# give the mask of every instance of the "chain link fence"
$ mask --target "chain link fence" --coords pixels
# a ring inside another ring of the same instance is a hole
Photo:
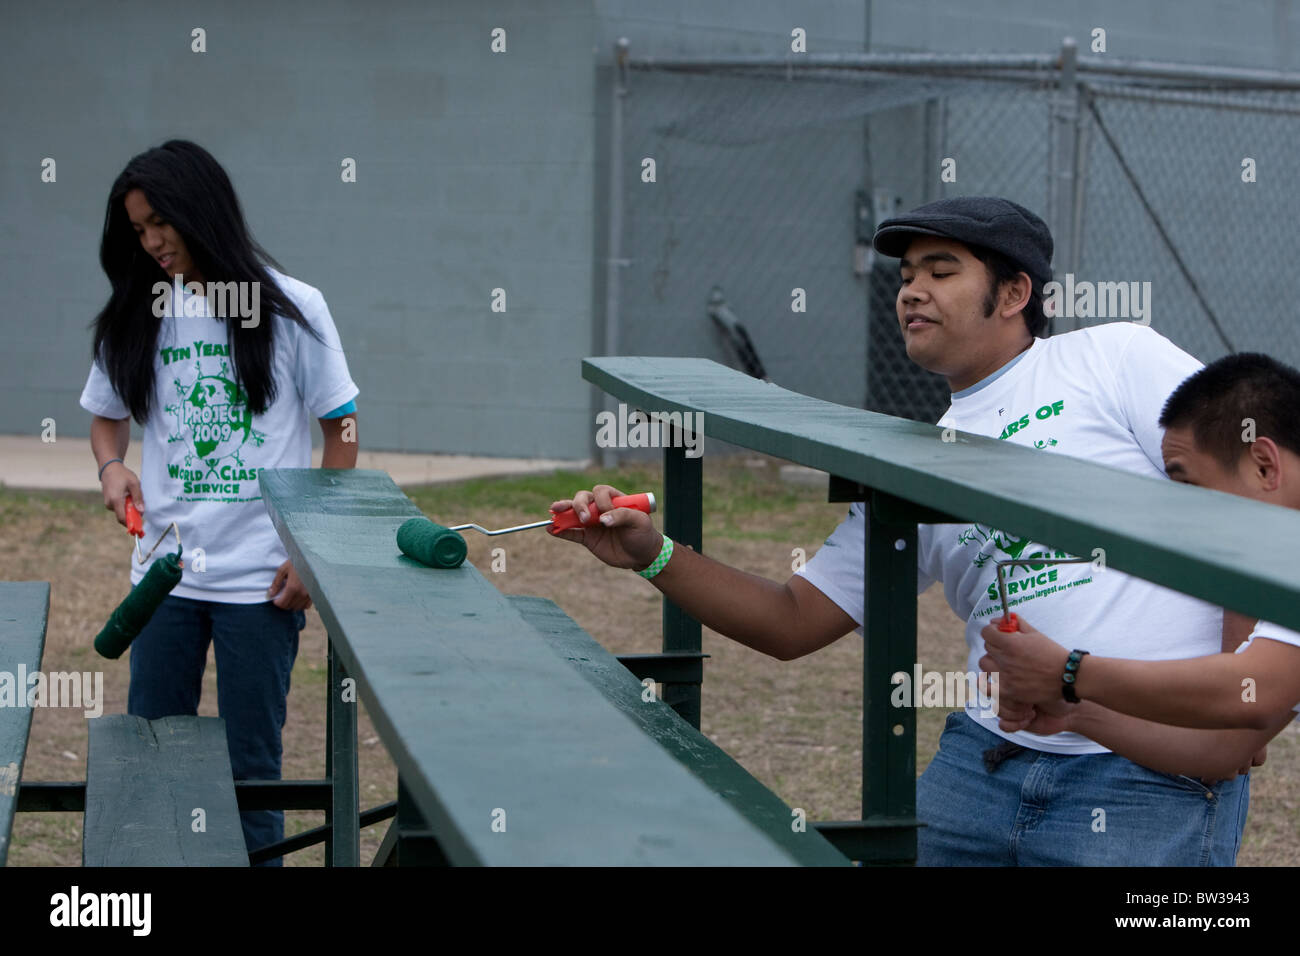
[[[1300,366],[1300,343],[1291,309],[1300,298],[1300,271],[1285,266],[1300,213],[1300,192],[1292,184],[1300,155],[1300,77],[1244,70],[1075,58],[1069,45],[1059,54],[1009,56],[861,55],[769,61],[626,61],[613,75],[618,88],[611,161],[629,172],[611,179],[613,280],[606,326],[620,354],[706,356],[824,399],[932,422],[948,404],[946,383],[907,360],[896,323],[897,263],[868,252],[875,223],[894,212],[951,194],[1003,195],[1040,213],[1053,229],[1059,282],[1136,284],[1131,300],[1067,301],[1053,332],[1118,320],[1144,321],[1205,362],[1231,351],[1263,351]]]
[[[1224,92],[1162,94],[1151,90],[1090,88],[1086,118],[1093,132],[1087,156],[1082,271],[1092,276],[1151,281],[1151,325],[1206,362],[1230,352],[1265,351],[1292,365],[1300,365],[1300,342],[1294,309],[1300,298],[1300,272],[1285,265],[1295,248],[1300,196],[1294,184],[1300,158],[1300,93]]]

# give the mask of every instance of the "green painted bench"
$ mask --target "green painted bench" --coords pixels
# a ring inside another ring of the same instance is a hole
[[[111,715],[88,720],[89,735],[82,863],[88,866],[247,866],[249,860],[240,822],[223,719],[207,717],[171,716],[150,721],[130,715]]]
[[[1107,565],[1214,603],[1300,629],[1300,578],[1293,555],[1300,532],[1300,513],[1173,482],[1149,478],[992,439],[822,401],[763,382],[708,360],[693,358],[603,357],[584,360],[582,377],[629,406],[684,421],[703,421],[704,436],[827,472],[830,501],[865,502],[869,518],[862,562],[866,593],[862,770],[863,820],[815,824],[846,856],[866,862],[908,862],[915,859],[915,710],[890,706],[893,673],[911,672],[916,660],[916,524],[981,521],[1086,556],[1101,548]],[[665,448],[664,531],[675,540],[702,551],[702,458],[688,459],[680,446]],[[664,649],[687,654],[700,651],[700,627],[665,600]],[[687,708],[698,714],[698,687],[682,689]]]
[[[396,529],[419,511],[382,471],[264,470],[258,480],[274,523],[326,626],[339,669],[330,679],[331,700],[345,699],[354,685],[400,774],[397,817],[375,862],[510,865],[785,865],[846,862],[813,827],[795,834],[790,810],[661,703],[641,703],[641,683],[549,603],[506,599],[470,565],[435,571],[407,558],[395,547]],[[353,837],[336,805],[336,844]],[[333,749],[344,753],[346,742],[335,735]]]
[[[644,685],[619,659],[604,648],[550,600],[525,596],[510,596],[509,602],[543,637],[553,651],[569,663],[621,713],[628,717],[647,735],[736,810],[804,865],[845,865],[847,859],[823,838],[809,839],[794,828],[791,808],[698,730],[658,699],[647,702],[643,699]]]
[[[88,866],[249,865],[239,819],[223,721],[215,718],[170,717],[151,722],[121,714],[88,719],[87,783],[20,783],[31,723],[32,710],[24,706],[0,706],[0,865],[7,859],[13,816],[19,810],[85,811],[83,862]],[[0,582],[0,670],[16,683],[15,693],[26,695],[21,675],[40,671],[51,589],[46,582]],[[194,809],[203,810],[203,831],[196,833]]]
[[[6,863],[14,815],[18,807],[19,786],[30,732],[32,713],[30,707],[16,706],[20,701],[25,705],[27,688],[20,675],[38,672],[41,667],[48,616],[50,589],[48,582],[0,582],[0,670],[13,684],[14,701],[0,708],[0,866]]]

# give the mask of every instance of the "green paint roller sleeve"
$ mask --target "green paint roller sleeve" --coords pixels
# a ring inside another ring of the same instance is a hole
[[[408,520],[399,527],[396,538],[398,546],[403,553],[415,560],[430,567],[448,569],[459,567],[465,559],[467,552],[466,542],[460,534],[423,517],[416,517]]]
[[[105,658],[116,659],[121,655],[148,622],[163,600],[180,581],[183,574],[178,554],[167,554],[155,561],[124,601],[116,608],[94,641],[95,650]]]

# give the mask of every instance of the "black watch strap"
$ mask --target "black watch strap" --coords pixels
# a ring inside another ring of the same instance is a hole
[[[1074,649],[1069,655],[1062,678],[1062,691],[1063,697],[1068,703],[1080,703],[1074,686],[1082,657],[1090,653],[1085,650]]]

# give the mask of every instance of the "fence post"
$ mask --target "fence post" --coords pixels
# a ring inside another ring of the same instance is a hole
[[[1062,44],[1057,88],[1050,101],[1048,208],[1047,223],[1054,239],[1053,271],[1056,279],[1063,282],[1065,274],[1076,272],[1079,259],[1079,154],[1080,102],[1081,90],[1077,77],[1077,46],[1073,38],[1067,37]],[[1056,333],[1070,331],[1078,327],[1077,319],[1063,315],[1051,318],[1051,332]]]
[[[627,38],[621,38],[616,42],[611,85],[611,102],[607,238],[606,283],[603,354],[619,355],[620,295],[620,270],[626,263],[622,256],[623,206],[623,136],[623,101],[627,94],[626,76],[629,45]],[[598,449],[602,468],[608,469],[617,466],[618,454],[614,447]],[[613,397],[605,392],[602,396],[602,406],[606,411],[617,412]]]

